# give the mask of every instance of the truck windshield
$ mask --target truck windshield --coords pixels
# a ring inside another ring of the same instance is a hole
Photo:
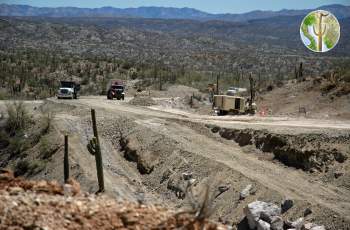
[[[112,86],[112,90],[113,89],[123,90],[125,88],[123,86],[119,85],[114,85],[116,86]]]
[[[62,81],[61,83],[61,87],[64,88],[74,88],[75,86],[74,82],[68,82]]]

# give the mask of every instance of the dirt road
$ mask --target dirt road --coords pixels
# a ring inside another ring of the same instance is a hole
[[[350,131],[350,121],[323,120],[317,119],[310,119],[300,118],[300,119],[284,117],[269,117],[247,116],[226,116],[222,117],[206,115],[200,115],[194,114],[184,111],[174,109],[164,108],[158,106],[142,107],[137,107],[126,104],[133,98],[127,97],[125,101],[111,101],[105,100],[105,97],[83,97],[76,101],[64,101],[62,102],[77,105],[82,105],[97,108],[112,110],[137,114],[141,114],[145,116],[149,116],[163,118],[174,118],[196,122],[219,124],[229,127],[235,127],[241,125],[262,128],[260,127],[272,128],[281,127],[281,129],[286,128],[304,128],[312,131],[326,129],[345,130]]]
[[[129,98],[124,101],[109,101],[102,97],[83,97],[78,100],[63,100],[49,99],[55,104],[74,105],[82,111],[68,116],[64,111],[56,116],[56,127],[60,127],[60,132],[70,132],[73,137],[73,147],[77,146],[78,150],[75,155],[75,160],[85,167],[88,174],[94,178],[93,156],[87,156],[85,147],[88,138],[92,134],[87,121],[89,116],[89,108],[96,108],[99,120],[103,122],[119,116],[126,116],[141,127],[139,133],[141,139],[148,139],[147,135],[165,137],[175,144],[177,149],[191,154],[179,156],[188,164],[202,164],[206,161],[210,162],[210,167],[203,166],[200,170],[207,170],[206,174],[220,173],[224,172],[228,175],[239,175],[240,179],[236,182],[237,190],[250,182],[255,184],[258,189],[265,192],[258,193],[258,197],[288,197],[299,201],[304,204],[312,204],[315,210],[315,218],[327,225],[331,222],[328,218],[333,218],[329,215],[344,218],[345,223],[350,223],[350,190],[322,182],[306,172],[269,161],[265,161],[253,154],[248,154],[238,145],[232,141],[224,140],[218,141],[219,137],[211,136],[198,131],[185,123],[198,124],[214,124],[225,127],[261,129],[272,130],[283,133],[329,133],[333,134],[350,132],[350,122],[345,122],[322,120],[295,119],[278,117],[271,118],[251,117],[252,116],[230,117],[202,116],[181,111],[168,109],[163,111],[158,107],[137,107],[128,104]],[[109,138],[102,138],[107,189],[113,194],[130,200],[147,199],[154,202],[168,199],[160,193],[160,188],[154,188],[159,182],[153,182],[156,176],[141,176],[134,165],[127,161],[121,156],[120,152]],[[153,174],[163,174],[165,165],[174,164],[173,157],[168,156],[161,160]],[[176,197],[169,200],[176,205]],[[194,170],[194,166],[187,166]],[[229,204],[227,208],[233,208]],[[239,211],[237,215],[243,213]],[[198,158],[197,162],[194,158]],[[177,168],[176,164],[173,168]]]

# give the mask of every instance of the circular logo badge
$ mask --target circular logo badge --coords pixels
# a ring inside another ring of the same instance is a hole
[[[340,36],[340,25],[336,17],[331,13],[327,11],[321,10],[317,10],[311,12],[304,18],[300,27],[300,33],[301,39],[305,46],[309,49],[315,52],[325,52],[329,51],[334,48],[337,44],[339,40]]]

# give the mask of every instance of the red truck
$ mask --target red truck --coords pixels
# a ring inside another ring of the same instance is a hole
[[[107,92],[107,99],[109,100],[113,100],[115,97],[118,100],[124,100],[125,96],[125,87],[123,82],[118,80],[113,82],[112,83],[109,88]]]

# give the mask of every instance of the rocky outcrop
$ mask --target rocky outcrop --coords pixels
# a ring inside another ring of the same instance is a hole
[[[311,223],[306,223],[303,217],[299,218],[295,221],[285,220],[285,222],[281,216],[282,212],[281,208],[274,204],[261,201],[256,201],[247,205],[244,210],[245,215],[248,222],[248,225],[251,230],[283,230],[287,229],[292,230],[290,229],[297,230],[325,230],[325,226],[321,226]],[[282,207],[287,205],[289,207],[293,205],[293,201],[288,199],[282,202]]]

